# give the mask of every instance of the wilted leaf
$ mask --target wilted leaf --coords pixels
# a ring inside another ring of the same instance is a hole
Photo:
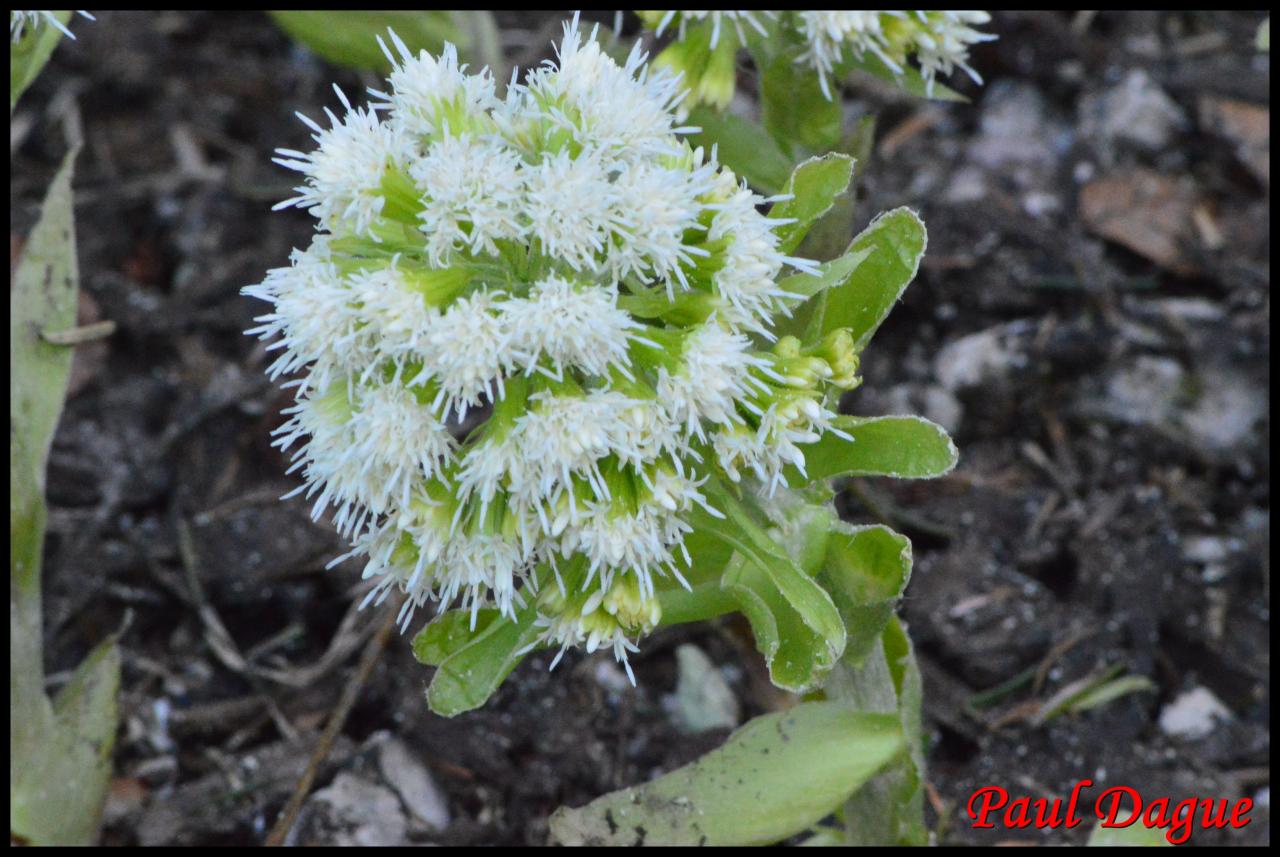
[[[550,820],[553,839],[564,845],[747,845],[772,843],[804,830],[828,814],[862,784],[900,754],[904,746],[896,715],[853,713],[837,703],[813,701],[784,712],[760,716],[730,736],[726,744],[691,764],[643,785],[608,794],[579,809],[560,808]]]
[[[1199,268],[1190,252],[1195,240],[1193,213],[1200,202],[1199,194],[1190,182],[1145,169],[1135,169],[1125,173],[1103,177],[1084,186],[1080,192],[1079,214],[1087,229],[1134,252],[1179,275],[1193,275]]]

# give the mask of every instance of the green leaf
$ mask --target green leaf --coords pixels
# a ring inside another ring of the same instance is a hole
[[[785,152],[794,152],[796,143],[804,149],[823,151],[832,149],[840,139],[842,131],[842,116],[840,102],[823,95],[817,77],[808,68],[797,63],[794,56],[784,52],[769,63],[760,78],[760,100],[764,125]]]
[[[829,697],[857,711],[894,712],[899,719],[907,749],[905,753],[851,796],[844,806],[846,845],[925,845],[929,841],[923,813],[925,763],[921,709],[922,688],[920,675],[909,639],[895,617],[888,623],[867,659],[858,667],[849,666],[847,659],[833,672],[828,688]]]
[[[872,252],[869,247],[848,252],[835,259],[821,264],[817,275],[799,273],[788,276],[778,282],[778,288],[789,294],[808,299],[826,289],[837,288],[847,280],[862,262],[868,258]]]
[[[815,686],[845,650],[846,631],[831,597],[797,563],[796,559],[766,531],[761,514],[736,497],[718,480],[711,480],[704,489],[709,500],[726,515],[722,519],[700,512],[691,524],[731,545],[737,553],[727,566],[722,579],[723,588],[733,595],[752,627],[758,647],[767,661],[772,681],[781,688],[801,693]],[[825,520],[805,522],[806,536],[798,541],[818,550],[812,564],[817,565],[828,528]],[[804,562],[803,553],[794,555]]]
[[[10,46],[11,58],[11,113],[21,95],[34,81],[48,61],[53,51],[63,37],[63,33],[56,27],[51,26],[48,22],[42,22],[37,26],[27,25],[23,36],[17,43]],[[56,11],[52,13],[62,25],[66,25],[72,16],[72,11]]]
[[[472,46],[469,33],[459,26],[452,13],[444,11],[297,11],[270,11],[275,21],[289,36],[303,44],[323,59],[342,66],[388,73],[391,67],[378,43],[379,36],[386,42],[388,29],[392,30],[416,56],[421,49],[438,55],[446,41],[454,44],[463,56],[468,56]]]
[[[1152,691],[1156,687],[1148,678],[1141,676],[1120,676],[1124,669],[1123,664],[1115,664],[1110,667],[1067,684],[1042,703],[1039,710],[1031,720],[1033,725],[1040,726],[1065,713],[1076,713],[1098,707],[1130,693]]]
[[[869,251],[869,255],[843,283],[822,294],[822,304],[813,313],[806,341],[815,341],[828,332],[843,327],[850,328],[857,347],[864,347],[888,315],[916,274],[927,245],[927,235],[923,222],[911,209],[899,208],[880,214],[851,243],[847,252]]]
[[[924,418],[912,416],[857,417],[840,416],[831,421],[833,426],[850,437],[845,439],[828,430],[819,441],[803,447],[806,475],[802,477],[790,467],[786,471],[787,478],[794,483],[813,481],[840,476],[885,476],[908,479],[938,477],[953,469],[958,459],[958,451],[944,429]]]
[[[67,330],[75,325],[78,285],[71,181],[76,150],[70,151],[46,194],[41,214],[27,242],[12,281],[11,302],[11,834],[33,844],[91,844],[96,837],[108,780],[117,718],[116,704],[120,659],[113,639],[100,644],[78,668],[52,705],[45,694],[42,649],[40,565],[47,510],[44,497],[45,473],[50,443],[63,406],[70,370],[72,348],[46,343],[41,334]]]
[[[501,616],[496,610],[479,610],[474,633],[470,628],[469,611],[450,611],[437,618],[414,639],[414,655],[422,662],[439,664],[426,694],[431,711],[443,716],[451,717],[482,706],[526,655],[535,648],[544,628],[535,624],[538,617],[537,599],[531,592],[525,592],[526,605],[516,611],[514,618]],[[538,587],[563,585],[566,591],[574,591],[580,587],[587,570],[586,562],[580,555],[560,567],[561,580],[557,582],[550,567],[544,563],[535,570]]]
[[[34,845],[89,845],[95,842],[112,769],[111,760],[118,715],[116,701],[119,688],[120,656],[114,637],[103,642],[82,662],[51,707],[43,692],[19,699],[12,698],[16,680],[11,677],[11,833]],[[21,728],[15,728],[17,718],[29,719]],[[14,743],[18,738],[34,742],[25,746]]]
[[[848,641],[844,654],[844,661],[857,665],[874,645],[891,619],[908,582],[912,566],[911,543],[906,537],[882,525],[856,526],[834,521],[818,580],[831,596],[848,630]]]
[[[933,100],[967,103],[968,99],[945,85],[935,81],[931,92],[920,70],[905,63],[901,63],[901,72],[895,72],[873,54],[868,52],[847,62],[849,68],[863,71],[895,85],[912,95]]]
[[[474,628],[472,624],[473,613],[466,609],[457,609],[448,611],[435,617],[412,641],[412,649],[415,659],[426,665],[439,666],[443,661],[473,638],[482,633],[500,616],[499,611],[493,608],[485,608],[476,611]]]
[[[769,214],[770,218],[795,220],[779,226],[774,230],[779,239],[779,249],[785,253],[793,252],[817,220],[830,210],[836,199],[847,191],[851,181],[854,165],[853,159],[843,154],[833,153],[809,159],[796,167],[788,180],[783,192],[793,198],[775,204]]]
[[[727,113],[718,113],[706,107],[699,106],[690,110],[687,124],[701,129],[690,137],[691,144],[709,149],[715,148],[718,161],[746,180],[754,189],[767,194],[777,193],[787,181],[794,163],[764,131],[760,126],[744,118]]]
[[[515,621],[505,617],[490,621],[484,629],[468,637],[441,660],[427,692],[427,701],[432,711],[444,717],[451,717],[480,707],[486,702],[523,658],[538,638],[541,630],[533,624],[537,616],[536,608],[531,604],[518,612]],[[430,655],[442,654],[444,648],[435,648],[424,653]]]
[[[23,592],[39,595],[39,564],[43,537],[45,468],[52,436],[63,407],[73,351],[70,347],[49,344],[41,336],[44,331],[63,331],[75,326],[79,272],[75,253],[71,182],[75,150],[67,155],[46,196],[41,215],[26,244],[11,288],[11,524],[12,576]]]
[[[903,751],[903,740],[896,716],[850,712],[838,703],[810,702],[787,711],[757,717],[729,737],[725,744],[693,763],[643,785],[610,793],[579,809],[560,808],[550,819],[551,834],[558,843],[568,845],[749,845],[774,843],[809,827],[834,810],[846,798]]]

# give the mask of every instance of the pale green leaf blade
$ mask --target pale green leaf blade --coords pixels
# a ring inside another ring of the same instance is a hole
[[[11,773],[11,830],[31,843],[43,845],[91,845],[96,840],[112,768],[111,760],[118,716],[117,704],[120,676],[120,656],[114,638],[101,643],[81,664],[54,701],[54,729],[35,749],[31,764]]]
[[[71,181],[76,150],[69,152],[46,194],[41,215],[25,245],[11,288],[11,572],[24,590],[38,589],[40,553],[43,537],[45,467],[53,433],[62,410],[70,371],[73,348],[47,343],[41,335],[46,331],[61,331],[74,327],[77,307],[78,271],[75,249]]]
[[[427,691],[427,701],[432,711],[444,717],[451,717],[481,707],[492,695],[538,639],[541,629],[533,625],[538,613],[531,604],[518,613],[515,620],[500,618],[491,622],[441,661]]]
[[[810,159],[795,167],[782,193],[791,195],[790,199],[776,203],[768,214],[770,218],[795,221],[780,225],[774,230],[779,239],[779,249],[786,254],[794,251],[819,218],[829,211],[837,198],[847,192],[852,178],[854,163],[852,158],[843,154],[833,153]]]
[[[289,10],[269,12],[277,23],[291,37],[304,45],[321,58],[338,65],[387,73],[392,69],[378,42],[379,37],[393,49],[388,39],[388,29],[392,30],[415,55],[421,50],[438,55],[446,42],[454,44],[463,56],[467,56],[472,46],[467,32],[460,28],[452,13],[440,10],[426,11],[308,11]]]
[[[781,547],[761,523],[762,516],[715,479],[704,488],[708,498],[725,516],[718,519],[704,512],[695,515],[694,526],[732,546],[737,553],[726,569],[721,585],[737,599],[756,636],[757,645],[766,659],[774,683],[785,689],[800,693],[818,684],[845,648],[846,630],[830,595],[797,564],[797,557]],[[828,530],[825,521],[811,522],[810,535],[819,550]]]
[[[11,286],[11,709],[11,832],[33,842],[42,842],[46,833],[34,808],[39,803],[47,785],[37,773],[47,767],[45,753],[55,753],[56,731],[53,709],[43,689],[40,566],[46,515],[44,492],[46,463],[53,432],[62,408],[70,368],[71,348],[46,344],[40,333],[47,329],[63,330],[74,325],[78,272],[76,264],[71,186],[75,151],[67,154],[45,197],[41,214],[26,244]]]
[[[1158,688],[1149,677],[1138,675],[1129,675],[1107,682],[1089,690],[1071,703],[1070,708],[1073,714],[1099,707],[1129,694],[1140,692],[1155,692]]]
[[[837,521],[832,529],[818,579],[834,601],[848,630],[848,640],[843,660],[856,665],[872,647],[890,621],[908,583],[912,566],[911,542],[904,536],[882,525],[856,526]]]
[[[943,475],[953,469],[958,459],[958,450],[943,428],[921,417],[909,416],[858,417],[840,416],[831,421],[834,427],[849,436],[845,439],[828,430],[817,442],[802,447],[805,457],[805,476],[801,476],[790,467],[787,471],[788,480],[793,482],[812,481],[840,476],[886,476],[905,479],[932,478]]]
[[[437,666],[472,639],[485,631],[493,621],[499,619],[499,611],[494,608],[484,608],[475,612],[473,626],[473,612],[465,609],[450,610],[437,616],[415,636],[412,642],[412,651],[416,660],[426,665]]]
[[[827,688],[829,697],[856,710],[896,713],[901,723],[907,751],[850,797],[844,807],[846,845],[926,845],[929,839],[923,812],[925,767],[921,679],[910,641],[896,618],[891,618],[866,659],[856,668],[846,659],[834,670]]]
[[[75,325],[78,283],[71,181],[76,150],[70,151],[46,194],[41,213],[24,249],[11,289],[11,833],[32,844],[91,844],[96,836],[111,769],[110,760],[117,719],[116,703],[120,658],[113,639],[103,643],[81,664],[52,706],[44,693],[41,642],[40,563],[46,513],[44,490],[47,456],[67,388],[73,349],[45,342],[42,334],[67,330]]]
[[[869,251],[869,255],[843,284],[826,292],[826,304],[819,328],[814,331],[814,339],[836,328],[849,328],[858,347],[864,346],[888,315],[916,274],[927,245],[927,234],[923,223],[914,212],[906,208],[899,208],[880,214],[850,243],[849,252]]]
[[[724,745],[691,764],[643,785],[608,794],[579,809],[560,808],[549,821],[553,838],[564,845],[749,845],[775,843],[816,823],[903,751],[902,735],[895,715],[853,713],[836,703],[814,702],[754,719],[731,736]]]

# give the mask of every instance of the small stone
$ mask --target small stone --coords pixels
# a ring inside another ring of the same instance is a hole
[[[988,87],[983,97],[979,132],[969,145],[968,156],[972,162],[992,170],[1017,165],[1053,167],[1059,155],[1058,146],[1064,130],[1048,118],[1046,100],[1036,87],[1025,83],[1001,80]]]
[[[451,819],[447,799],[424,765],[406,743],[395,737],[389,737],[378,748],[378,764],[384,779],[395,790],[412,816],[430,828],[439,831],[448,828]]]
[[[1160,728],[1169,736],[1191,740],[1200,739],[1212,733],[1220,722],[1228,722],[1234,717],[1228,708],[1205,687],[1197,687],[1180,695],[1162,710],[1159,719]]]
[[[1110,416],[1120,421],[1136,425],[1166,423],[1173,419],[1179,397],[1184,395],[1186,384],[1184,370],[1175,359],[1143,355],[1112,373],[1107,383],[1104,407]]]
[[[726,681],[715,665],[701,649],[691,644],[683,644],[676,649],[678,673],[676,693],[667,699],[676,727],[687,733],[696,733],[719,728],[734,729],[741,720],[740,705]]]
[[[990,379],[1006,374],[1010,369],[1026,366],[1027,356],[1011,348],[1008,341],[1017,330],[1009,325],[1002,325],[971,334],[951,342],[939,351],[934,362],[934,372],[943,387],[952,392],[978,386]]]
[[[1155,152],[1167,146],[1175,133],[1186,128],[1188,123],[1183,109],[1159,87],[1144,70],[1134,69],[1116,86],[1083,98],[1080,103],[1080,125],[1085,135],[1094,141],[1105,163],[1114,163],[1114,151],[1116,143],[1125,144],[1144,151]]]
[[[288,844],[302,846],[326,845],[345,846],[393,846],[406,844],[407,822],[398,797],[388,789],[345,772],[337,775],[330,786],[315,793],[305,804],[289,837]]]
[[[973,166],[964,166],[954,171],[947,186],[943,192],[943,200],[948,203],[959,204],[975,202],[984,198],[988,192],[988,185],[985,172],[981,169]]]
[[[1196,445],[1211,451],[1227,451],[1237,448],[1252,435],[1256,426],[1266,415],[1269,405],[1268,391],[1253,384],[1240,375],[1208,368],[1199,378],[1201,393],[1193,406],[1183,415],[1182,423]]]
[[[1201,564],[1219,563],[1226,559],[1231,552],[1239,548],[1239,541],[1215,536],[1194,536],[1185,540],[1183,544],[1183,555],[1187,560]]]

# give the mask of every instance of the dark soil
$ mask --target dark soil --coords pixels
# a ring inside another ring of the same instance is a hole
[[[955,473],[932,483],[862,480],[840,496],[850,520],[885,520],[914,538],[917,567],[903,608],[924,669],[931,822],[943,843],[1082,842],[1087,831],[972,830],[964,806],[975,788],[995,784],[1029,797],[1066,795],[1078,779],[1137,788],[1146,796],[1269,797],[1269,56],[1252,50],[1259,13],[1001,14],[993,25],[1001,38],[974,54],[986,86],[961,85],[971,104],[925,104],[878,88],[848,88],[855,107],[879,113],[877,150],[859,179],[858,222],[899,204],[919,209],[932,238],[922,272],[865,356],[866,384],[844,404],[855,413],[920,412],[950,426],[963,456]],[[119,327],[108,340],[81,349],[49,467],[50,520],[45,569],[46,654],[52,688],[105,635],[124,626],[123,717],[104,841],[114,844],[259,844],[292,789],[378,618],[372,610],[347,618],[359,585],[355,567],[323,568],[343,547],[301,500],[277,501],[294,483],[268,436],[288,398],[264,379],[265,350],[242,333],[261,308],[238,293],[309,240],[310,219],[269,207],[289,195],[293,176],[269,163],[272,148],[309,145],[294,109],[318,116],[336,80],[350,93],[376,82],[316,61],[257,13],[102,13],[60,48],[11,121],[11,244],[16,251],[66,145],[63,122],[77,112],[86,142],[75,177],[83,320],[112,319]],[[549,813],[680,765],[721,742],[725,733],[680,734],[661,702],[676,686],[675,646],[692,641],[726,668],[747,717],[777,706],[741,624],[727,620],[658,632],[635,660],[639,688],[620,687],[608,656],[528,659],[485,709],[448,721],[428,713],[422,695],[430,676],[397,636],[382,655],[316,785],[323,789],[340,770],[361,772],[383,731],[399,736],[445,792],[452,821],[442,833],[410,822],[407,840],[453,844],[544,844]],[[1156,688],[1035,725],[1035,702],[1109,666],[1152,679]],[[1191,688],[1207,688],[1231,713],[1202,738],[1177,737],[1160,725],[1160,713]],[[1197,834],[1195,842],[1267,843],[1268,809],[1243,830]],[[543,20],[507,16],[509,56],[525,52]],[[1148,173],[1176,189],[1151,208],[1123,190]],[[1106,230],[1107,213],[1157,233],[1131,241]],[[1255,107],[1245,131],[1220,119],[1222,101]],[[1140,69],[1133,116],[1108,98]],[[323,823],[302,836],[326,842]]]

